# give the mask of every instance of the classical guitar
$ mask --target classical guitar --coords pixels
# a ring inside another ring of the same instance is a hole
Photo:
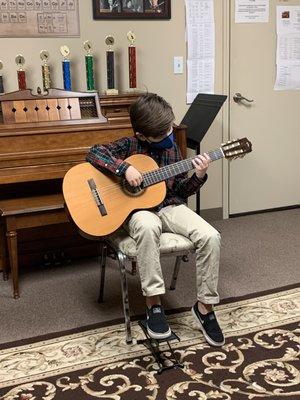
[[[164,200],[166,193],[166,185],[164,181],[181,173],[194,169],[192,162],[193,158],[186,159],[160,168],[152,158],[141,154],[129,156],[126,161],[142,173],[143,177],[142,186],[135,188],[129,185],[126,179],[101,172],[88,163],[81,163],[71,168],[64,177],[63,184],[63,194],[70,216],[84,236],[94,239],[111,234],[119,228],[132,211],[140,209],[147,209],[157,206]],[[241,157],[252,151],[252,145],[246,138],[225,143],[218,149],[208,153],[212,161],[225,157],[231,159]]]

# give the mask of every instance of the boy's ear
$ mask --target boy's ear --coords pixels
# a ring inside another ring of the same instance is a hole
[[[145,136],[142,134],[138,132],[135,133],[135,134],[138,139],[144,141],[146,140]]]

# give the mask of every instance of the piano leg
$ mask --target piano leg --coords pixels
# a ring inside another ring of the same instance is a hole
[[[19,292],[19,287],[18,266],[18,257],[17,236],[17,231],[9,231],[6,233],[7,239],[9,256],[11,271],[13,282],[13,293],[14,299],[18,299],[20,297]]]
[[[0,225],[0,253],[2,261],[3,276],[3,280],[5,281],[8,280],[9,272],[9,267],[7,257],[7,246],[5,234],[5,229],[4,225]]]

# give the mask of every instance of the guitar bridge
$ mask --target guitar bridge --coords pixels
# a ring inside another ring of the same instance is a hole
[[[94,179],[90,179],[86,182],[88,182],[91,192],[98,208],[101,214],[101,216],[103,216],[107,215],[107,212],[104,204],[99,193],[95,183]]]

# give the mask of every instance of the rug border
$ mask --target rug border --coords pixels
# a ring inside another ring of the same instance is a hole
[[[61,336],[66,336],[74,334],[81,332],[85,332],[89,330],[98,329],[103,327],[107,327],[118,324],[122,324],[124,321],[123,317],[111,320],[97,323],[62,331],[58,331],[36,336],[24,339],[20,339],[15,341],[0,343],[0,351],[12,347],[17,347],[22,346],[41,341],[50,340],[54,339]],[[254,292],[246,295],[221,299],[217,306],[223,305],[231,303],[250,299],[255,297],[259,297],[271,294],[278,292],[282,292],[294,289],[300,287],[300,283],[299,283],[289,285],[277,288],[270,289],[258,292]],[[190,310],[190,307],[184,307],[180,308],[165,310],[166,315],[172,314],[176,314]],[[131,319],[132,322],[141,319],[145,315],[141,314],[141,315],[132,316]]]

